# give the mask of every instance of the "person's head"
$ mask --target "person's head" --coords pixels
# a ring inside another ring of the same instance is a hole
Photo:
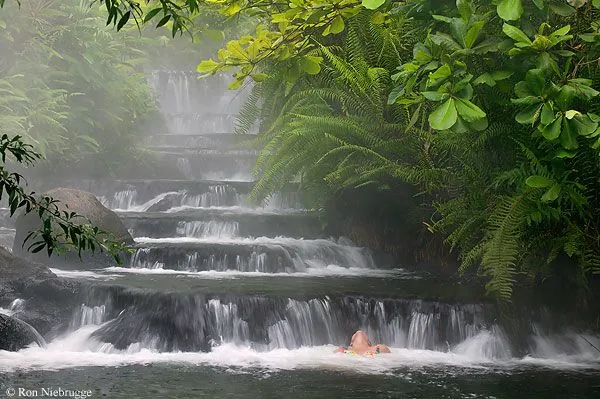
[[[350,345],[351,345],[353,349],[358,350],[369,348],[371,344],[367,335],[364,331],[360,330],[353,334]]]

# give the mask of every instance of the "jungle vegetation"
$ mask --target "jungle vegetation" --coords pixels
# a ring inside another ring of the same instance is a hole
[[[331,1],[293,0],[288,2],[239,0],[159,0],[137,1],[106,0],[104,21],[119,30],[131,25],[168,27],[173,36],[190,32],[194,15],[216,11],[229,19],[250,18],[257,23],[255,32],[226,42],[213,58],[200,61],[198,71],[204,76],[231,71],[233,90],[253,80],[253,93],[239,120],[240,133],[259,125],[260,156],[256,167],[257,183],[252,196],[260,199],[296,178],[319,205],[343,191],[369,187],[385,192],[397,181],[415,186],[431,211],[424,223],[430,231],[443,234],[448,247],[460,255],[460,273],[474,267],[485,280],[488,293],[504,302],[511,300],[515,283],[557,275],[569,275],[585,291],[589,279],[600,272],[600,134],[599,123],[600,1],[596,0],[335,0]]]
[[[154,100],[140,67],[146,59],[141,43],[131,39],[133,35],[117,34],[104,26],[104,16],[98,8],[77,0],[61,1],[48,0],[40,1],[27,0],[19,3],[7,4],[0,15],[0,50],[3,55],[0,66],[0,85],[3,95],[1,99],[3,111],[0,117],[1,132],[13,137],[19,135],[43,155],[38,170],[45,170],[53,174],[66,174],[74,170],[84,171],[91,175],[114,175],[130,161],[144,161],[136,149],[145,123],[155,113]]]
[[[164,29],[152,29],[143,37],[135,26],[120,26],[121,32],[105,26],[104,4],[75,0],[23,0],[6,3],[1,0],[0,27],[0,157],[0,200],[4,198],[12,215],[19,210],[38,213],[43,222],[43,229],[32,233],[25,242],[28,249],[34,252],[45,250],[49,254],[73,250],[81,255],[82,251],[109,251],[120,262],[120,255],[130,249],[89,223],[87,219],[70,212],[62,212],[54,199],[29,192],[23,173],[35,178],[62,177],[123,177],[123,172],[141,170],[156,170],[152,154],[141,149],[139,145],[152,125],[154,129],[167,128],[159,118],[154,97],[143,70],[168,67],[206,54],[198,51],[199,45],[207,51],[215,50],[224,37],[223,32],[214,30],[213,25],[226,26],[225,18],[215,11],[194,20],[193,43],[188,40],[175,42],[165,35]],[[165,47],[174,50],[165,53]]]
[[[324,2],[296,0],[288,3],[243,1],[182,2],[192,13],[197,3],[211,4],[227,15],[250,14],[261,20],[254,35],[227,42],[214,59],[201,61],[197,70],[206,75],[234,69],[233,89],[249,79],[259,82],[239,121],[241,133],[259,123],[261,153],[256,168],[258,180],[253,195],[261,199],[290,180],[300,178],[304,190],[320,194],[314,197],[323,203],[340,191],[370,185],[385,191],[392,180],[413,184],[431,205],[431,216],[425,222],[431,231],[444,233],[448,247],[460,253],[460,273],[475,266],[486,281],[488,293],[503,301],[510,301],[515,283],[558,273],[571,276],[585,288],[587,279],[600,272],[600,131],[599,126],[600,2],[580,0],[517,0],[477,1],[473,0],[339,1]],[[176,33],[184,24],[173,24]],[[167,15],[164,7],[155,12]]]
[[[33,252],[45,251],[49,254],[71,250],[80,253],[86,250],[111,252],[119,263],[121,253],[128,251],[126,246],[91,224],[85,217],[62,210],[54,199],[29,192],[23,174],[47,177],[86,173],[90,176],[112,176],[137,158],[144,159],[136,149],[144,121],[155,112],[154,100],[139,68],[144,56],[139,44],[104,27],[104,16],[100,10],[78,1],[28,0],[6,4],[0,14],[0,157],[0,199],[6,201],[12,216],[19,210],[38,213],[43,222],[43,229],[30,234],[24,246]]]

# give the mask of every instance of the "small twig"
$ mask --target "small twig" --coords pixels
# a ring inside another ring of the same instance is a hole
[[[586,338],[585,336],[581,335],[581,339],[582,338],[591,346],[597,351],[600,352],[600,349],[597,347]]]

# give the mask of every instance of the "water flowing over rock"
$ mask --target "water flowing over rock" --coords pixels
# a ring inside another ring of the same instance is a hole
[[[349,268],[374,268],[374,263],[369,252],[364,249],[341,245],[329,240],[303,240],[284,238],[267,239],[261,238],[252,240],[230,238],[202,240],[183,239],[173,240],[150,239],[142,241],[131,261],[131,266],[138,268],[150,268],[157,264],[165,265],[164,268],[172,268],[176,270],[193,271],[213,270],[220,271],[230,270],[263,272],[267,273],[284,272],[292,273],[317,268],[324,268],[333,264]]]
[[[114,345],[118,349],[125,349],[133,344],[141,343],[142,347],[163,351],[188,351],[207,350],[213,345],[227,343],[250,345],[262,350],[333,344],[346,345],[353,332],[359,329],[365,330],[374,342],[385,342],[393,347],[445,351],[494,326],[486,317],[486,307],[481,305],[453,305],[415,300],[371,299],[350,296],[303,299],[277,298],[258,296],[209,296],[164,294],[117,289],[106,292],[97,289],[94,302],[85,306],[75,320],[89,320],[90,309],[102,309],[102,315],[107,319],[97,319],[96,324],[112,320],[94,333],[96,338]],[[486,347],[482,349],[497,355],[503,348]],[[104,296],[104,303],[96,302]]]
[[[17,317],[21,320],[31,325],[44,336],[48,334],[53,335],[63,331],[68,327],[72,314],[72,310],[76,304],[85,284],[79,281],[57,277],[47,266],[17,257],[0,248],[0,312]]]
[[[138,378],[168,396],[178,396],[162,386],[190,371],[193,375],[189,387],[206,377],[206,381],[252,381],[246,396],[255,394],[259,382],[275,386],[271,396],[281,396],[282,387],[306,375],[306,386],[323,384],[342,377],[329,396],[394,397],[400,391],[388,391],[387,384],[408,383],[421,376],[423,383],[415,390],[402,391],[402,395],[430,397],[422,388],[443,386],[449,397],[467,397],[447,389],[448,380],[500,384],[514,378],[532,381],[600,369],[600,336],[542,318],[540,310],[528,309],[518,316],[517,328],[506,323],[494,305],[485,298],[482,285],[411,269],[411,265],[399,265],[393,257],[359,246],[341,235],[351,235],[347,230],[330,237],[320,211],[305,208],[297,184],[289,184],[260,204],[247,201],[253,185],[250,169],[257,153],[242,147],[245,137],[231,133],[234,107],[229,93],[220,98],[210,96],[225,80],[210,84],[185,71],[152,71],[149,77],[170,130],[151,135],[144,144],[173,174],[164,179],[73,181],[71,185],[94,193],[106,207],[113,209],[133,238],[135,252],[124,266],[79,264],[75,268],[31,266],[20,273],[0,265],[0,308],[32,325],[48,339],[48,348],[29,348],[16,353],[0,352],[0,371],[52,379],[46,370],[67,378],[84,369],[86,382],[97,381],[96,373],[88,373],[88,365],[135,386]],[[393,353],[367,357],[333,353],[336,346],[347,346],[354,331],[364,330],[372,342],[388,345]],[[376,390],[341,392],[343,386],[360,379],[376,380]],[[10,283],[2,282],[4,272],[10,275]]]
[[[223,75],[209,81],[197,79],[197,75],[194,71],[178,70],[156,70],[149,75],[149,82],[158,94],[158,100],[162,111],[166,118],[171,133],[176,134],[211,133],[227,133],[233,131],[233,124],[237,110],[244,98],[226,89],[228,83]]]
[[[46,343],[44,339],[32,326],[25,322],[14,317],[0,313],[0,350],[17,351],[34,343],[42,347],[46,347]]]

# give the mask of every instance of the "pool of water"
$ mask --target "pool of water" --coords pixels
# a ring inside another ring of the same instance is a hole
[[[188,363],[169,362],[100,367],[78,367],[56,370],[32,370],[3,373],[0,377],[0,398],[9,387],[41,392],[42,387],[61,388],[65,390],[82,391],[91,390],[91,397],[140,398],[490,398],[596,398],[600,396],[600,372],[588,369],[570,370],[547,368],[530,365],[504,367],[416,366],[405,364],[384,372],[366,372],[348,367],[340,368],[278,369],[258,367],[216,366]]]
[[[538,319],[531,319],[531,332],[526,330],[529,346],[516,345],[497,323],[493,306],[482,300],[482,288],[440,277],[375,264],[371,254],[344,241],[308,240],[297,237],[256,238],[254,232],[241,237],[224,237],[212,231],[209,237],[195,237],[192,231],[177,232],[174,225],[158,226],[151,238],[137,238],[138,252],[146,256],[138,264],[94,270],[52,269],[60,277],[85,281],[90,290],[73,299],[74,315],[65,333],[49,332],[45,349],[34,345],[16,352],[0,351],[0,397],[227,398],[600,398],[600,338],[596,334],[571,330],[546,332]],[[371,339],[391,346],[392,353],[368,357],[334,353],[335,344],[344,345],[357,328],[367,330]],[[242,223],[230,208],[204,208],[211,218]],[[33,310],[25,296],[1,311],[14,315]],[[254,254],[270,260],[272,266],[284,261],[286,268],[245,267]],[[233,188],[215,188],[217,194],[224,193],[239,201],[241,197]],[[165,224],[166,217],[141,213],[137,217]],[[135,190],[118,194],[130,205]],[[235,204],[240,215],[254,212]],[[192,213],[181,220],[193,223]],[[240,265],[224,261],[241,258]]]

